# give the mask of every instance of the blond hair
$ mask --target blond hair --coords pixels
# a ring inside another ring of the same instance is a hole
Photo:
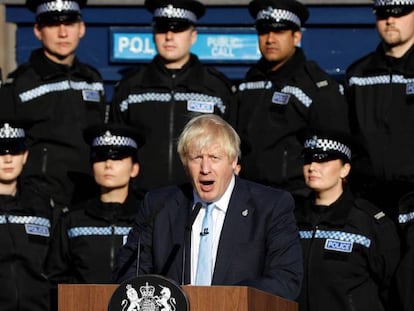
[[[187,123],[179,138],[178,142],[177,151],[183,164],[185,165],[188,153],[190,147],[197,150],[210,147],[213,144],[219,144],[230,160],[236,159],[240,154],[240,139],[237,133],[230,124],[229,124],[220,117],[213,114],[203,114],[192,119]]]

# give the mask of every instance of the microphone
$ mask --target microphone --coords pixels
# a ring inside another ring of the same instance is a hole
[[[198,216],[199,212],[202,207],[202,203],[201,202],[197,202],[194,207],[190,216],[187,223],[186,228],[187,231],[191,231],[192,227],[193,224],[197,216]]]
[[[140,258],[141,249],[140,251],[141,245],[141,235],[140,233],[138,237],[137,248],[137,252],[136,261],[137,259],[136,268],[136,277],[140,276],[139,275]]]
[[[200,236],[205,236],[209,234],[208,228],[203,228],[205,229],[202,229],[201,233],[200,231]]]
[[[191,213],[186,226],[185,229],[185,233],[183,247],[182,271],[182,277],[181,284],[184,285],[185,280],[185,276],[186,256],[186,250],[189,238],[190,237],[191,237],[192,226],[203,205],[202,204],[201,202],[197,202],[194,207]]]

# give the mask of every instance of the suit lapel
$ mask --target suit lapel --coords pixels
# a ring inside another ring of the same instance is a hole
[[[183,187],[178,195],[170,203],[172,208],[168,209],[168,217],[171,236],[171,253],[170,264],[174,264],[171,268],[172,276],[178,283],[182,282],[183,247],[185,236],[188,234],[185,229],[190,212],[191,213],[193,197],[192,190],[187,187]],[[191,256],[189,258],[190,247],[188,241],[186,249],[186,266],[185,279],[189,278],[190,268],[189,270]]]
[[[253,224],[252,220],[252,216],[255,210],[252,204],[249,204],[249,200],[250,196],[248,188],[243,180],[236,178],[236,183],[229,203],[220,237],[215,266],[213,277],[213,284],[226,284],[225,280],[227,272],[231,264],[238,258],[234,258],[235,254],[235,247],[244,241],[248,241],[247,233],[251,230],[244,230]]]

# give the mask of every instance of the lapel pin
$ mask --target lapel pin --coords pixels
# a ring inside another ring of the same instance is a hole
[[[247,216],[249,212],[248,213],[248,209],[244,209],[246,210],[242,211],[242,216],[246,217]]]

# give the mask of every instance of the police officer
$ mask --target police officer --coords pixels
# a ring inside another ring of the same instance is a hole
[[[129,192],[129,181],[138,175],[139,169],[137,149],[142,146],[143,140],[136,130],[115,124],[92,126],[86,130],[85,137],[91,148],[91,160],[95,180],[100,190],[100,195],[74,206],[68,213],[62,215],[51,243],[50,250],[46,263],[46,273],[51,283],[110,283],[118,249],[124,244],[133,223],[140,204],[140,199]]]
[[[398,209],[399,213],[398,218],[398,222],[401,234],[402,246],[402,255],[400,263],[396,273],[396,278],[397,290],[401,304],[399,310],[404,311],[409,311],[414,309],[414,300],[412,294],[414,290],[414,268],[413,264],[414,260],[414,192],[412,191],[403,196],[398,203]]]
[[[25,129],[26,125],[16,121],[2,120],[0,124],[0,247],[0,292],[1,310],[10,311],[20,311],[27,310],[42,311],[49,310],[49,290],[48,281],[44,278],[42,267],[46,254],[51,231],[51,214],[50,199],[41,195],[28,185],[20,182],[19,176],[28,157],[27,147],[25,141]]]
[[[82,137],[82,132],[87,125],[103,121],[105,108],[103,83],[100,74],[90,66],[79,62],[75,55],[77,47],[86,30],[81,17],[81,8],[86,4],[86,0],[26,0],[27,7],[37,15],[34,27],[34,34],[42,44],[42,48],[33,51],[28,62],[24,63],[8,76],[7,82],[1,90],[1,96],[12,96],[13,109],[19,118],[31,121],[33,125],[27,132],[29,150],[31,154],[25,167],[23,174],[24,178],[35,180],[37,185],[46,193],[51,194],[56,204],[63,205],[69,204],[75,191],[74,184],[80,185],[79,189],[86,188],[82,183],[91,171],[88,162],[88,147]]]
[[[300,158],[304,133],[307,128],[347,130],[348,125],[346,104],[338,83],[331,78],[315,63],[307,60],[302,49],[298,45],[302,37],[301,29],[309,15],[307,8],[299,2],[290,0],[255,0],[249,3],[249,11],[255,22],[262,57],[247,73],[244,80],[239,86],[239,105],[237,123],[237,129],[242,139],[241,176],[267,185],[284,188],[295,194],[302,194],[305,188],[301,172],[302,164]]]
[[[234,99],[231,82],[221,73],[210,67],[202,65],[196,55],[190,53],[190,47],[195,43],[197,36],[195,25],[198,19],[203,16],[205,9],[203,3],[193,0],[147,0],[144,5],[153,15],[152,29],[157,54],[149,65],[132,73],[121,81],[116,89],[112,104],[111,117],[114,121],[119,121],[144,130],[146,138],[146,145],[139,151],[143,163],[137,185],[139,189],[145,191],[160,186],[186,182],[186,176],[178,156],[175,152],[175,144],[180,132],[188,120],[193,116],[204,113],[215,113],[229,121],[232,103]]]
[[[312,194],[305,200],[297,205],[295,212],[304,256],[304,276],[302,289],[299,299],[299,309],[305,311],[344,310],[399,310],[391,293],[392,287],[392,279],[400,258],[400,244],[395,224],[379,209],[366,200],[355,199],[346,184],[346,179],[350,171],[351,152],[349,139],[341,135],[326,132],[310,136],[305,140],[303,155],[303,173],[306,185],[312,190]]]
[[[398,201],[404,194],[414,189],[414,140],[408,138],[414,131],[414,33],[414,0],[392,0],[388,1],[376,0],[374,4],[374,12],[376,19],[376,27],[381,39],[377,49],[353,63],[346,71],[346,95],[349,101],[353,135],[359,139],[359,147],[355,155],[353,178],[351,182],[354,186],[355,193],[372,201],[377,205],[381,207],[396,221],[398,212]]]

